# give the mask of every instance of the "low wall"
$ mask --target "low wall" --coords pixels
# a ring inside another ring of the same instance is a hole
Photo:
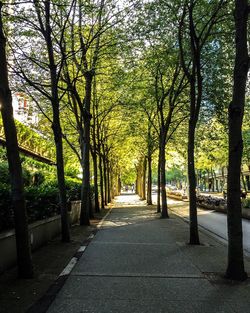
[[[61,219],[59,215],[43,220],[35,222],[29,225],[30,236],[31,246],[32,252],[38,248],[43,245],[56,236],[61,233]],[[0,273],[12,266],[16,264],[16,250],[15,231],[11,229],[10,231],[4,232],[0,234]],[[71,225],[76,223],[79,219],[80,215],[80,211],[81,201],[75,201],[71,203],[71,211],[69,212],[70,222]]]
[[[197,204],[199,208],[207,209],[209,210],[213,210],[217,212],[225,213],[226,215],[227,211],[227,208],[224,206],[219,206],[204,204]],[[242,212],[242,218],[249,219],[250,221],[250,209],[244,209],[243,207]]]
[[[185,200],[188,198],[186,197],[188,196],[179,194],[171,193],[167,192],[167,197],[170,198],[178,200]]]

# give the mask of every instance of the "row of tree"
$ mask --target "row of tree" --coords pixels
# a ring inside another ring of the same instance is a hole
[[[12,88],[25,93],[33,99],[43,116],[39,131],[43,131],[48,136],[51,127],[56,151],[56,164],[61,207],[62,241],[70,241],[70,236],[64,178],[64,166],[65,142],[76,157],[82,170],[82,206],[80,223],[87,226],[93,213],[90,197],[91,172],[95,189],[95,212],[99,212],[121,189],[121,180],[131,184],[136,180],[136,191],[152,205],[152,168],[157,168],[158,186],[157,210],[164,219],[168,217],[166,190],[166,156],[175,150],[186,160],[188,173],[190,208],[190,244],[199,244],[196,201],[195,152],[208,149],[202,142],[203,130],[213,119],[227,131],[225,112],[231,97],[234,97],[229,108],[229,154],[228,191],[229,259],[227,277],[235,279],[244,279],[246,275],[244,270],[240,213],[240,171],[242,152],[242,137],[241,132],[244,109],[246,83],[249,61],[247,46],[247,33],[249,6],[247,1],[214,0],[210,1],[181,0],[174,3],[165,0],[143,1],[133,1],[127,5],[111,0],[94,0],[85,2],[81,0],[43,1],[30,0],[25,2],[17,1],[4,5],[4,14],[1,20],[1,47],[0,66],[4,69],[1,84],[1,108],[5,131],[10,168],[10,172],[13,176],[13,193],[18,239],[19,276],[27,277],[32,275],[27,225],[25,221],[25,209],[21,176],[21,167],[18,157],[17,143],[12,115],[10,88],[8,82],[6,52],[8,54]],[[233,61],[234,53],[232,31],[236,31],[236,59],[233,77]],[[232,17],[235,8],[235,25]],[[6,36],[9,43],[6,51]],[[234,78],[234,93],[231,93]]]

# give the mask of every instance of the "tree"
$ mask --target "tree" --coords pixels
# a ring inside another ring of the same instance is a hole
[[[11,91],[9,87],[7,63],[6,50],[6,39],[4,35],[2,17],[2,9],[3,3],[0,1],[0,66],[1,70],[0,83],[0,104],[6,141],[7,155],[11,180],[12,200],[14,209],[16,244],[17,253],[18,273],[21,278],[33,278],[33,268],[31,258],[31,253],[27,220],[23,185],[22,170],[18,148],[17,135],[13,115],[12,100]]]
[[[61,7],[49,0],[40,1],[33,0],[31,6],[23,11],[21,15],[21,10],[17,10],[16,23],[20,26],[20,32],[15,43],[16,53],[16,64],[17,68],[16,72],[19,77],[31,87],[33,91],[29,91],[26,87],[26,91],[30,93],[33,99],[38,103],[34,91],[38,92],[45,99],[50,103],[52,112],[52,120],[44,111],[41,104],[39,107],[51,122],[51,127],[53,131],[56,150],[56,157],[57,175],[61,212],[61,224],[62,228],[61,235],[63,242],[70,242],[70,237],[69,222],[66,195],[64,171],[63,146],[61,125],[60,120],[60,106],[61,96],[59,90],[59,82],[61,70],[64,60],[62,56],[57,53],[57,47],[58,41],[62,40],[69,14],[71,10],[71,5],[68,11],[64,12],[64,24],[60,30],[58,39],[52,26],[58,25],[58,16],[61,16]],[[27,46],[21,42],[24,37],[26,41],[31,37],[41,47],[41,58],[36,58],[37,47],[33,45],[31,47]]]
[[[247,35],[248,25],[248,17],[250,7],[247,0],[235,0],[235,45],[236,49],[234,73],[233,96],[232,101],[229,106],[228,114],[229,134],[229,148],[228,171],[228,187],[227,191],[228,197],[227,201],[228,219],[228,263],[226,273],[226,277],[230,279],[241,280],[245,280],[247,275],[244,269],[242,234],[241,207],[241,187],[240,183],[241,165],[243,147],[242,132],[242,123],[244,114],[245,98],[247,76],[250,64],[250,59],[248,53],[248,39]]]
[[[199,244],[198,224],[197,219],[196,190],[196,185],[195,162],[194,156],[196,127],[199,117],[200,110],[203,98],[203,66],[202,59],[205,46],[214,26],[220,20],[222,13],[221,12],[226,2],[222,0],[199,4],[197,1],[192,0],[184,2],[183,11],[181,17],[179,27],[179,32],[178,36],[180,49],[180,57],[183,70],[189,82],[190,92],[190,108],[188,134],[188,169],[189,191],[190,232],[189,244]],[[200,12],[201,6],[204,13],[204,6],[209,5],[209,11],[211,12],[205,20],[200,19]],[[185,31],[188,44],[184,46]]]

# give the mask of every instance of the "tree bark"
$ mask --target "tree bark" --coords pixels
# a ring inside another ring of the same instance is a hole
[[[161,210],[161,218],[169,218],[167,205],[166,188],[166,179],[165,168],[166,164],[165,149],[166,142],[165,137],[162,130],[160,141],[161,157],[160,162],[160,166],[161,172],[160,176],[161,194],[161,203],[162,201]]]
[[[93,165],[94,171],[94,186],[95,206],[95,211],[96,213],[100,212],[99,194],[98,181],[98,164],[97,147],[97,143],[98,137],[97,139],[96,129],[98,125],[97,115],[98,113],[97,93],[96,82],[95,75],[94,77],[93,86],[93,104],[94,102],[93,109],[93,150],[90,151],[94,152],[92,154]]]
[[[94,172],[94,188],[95,206],[95,211],[96,213],[100,212],[99,198],[98,185],[98,172],[97,155],[95,146],[95,142],[94,145],[94,150],[92,156]],[[95,140],[95,138],[92,139]]]
[[[14,208],[15,230],[18,271],[19,278],[33,278],[33,269],[31,257],[31,253],[27,220],[23,184],[21,161],[20,160],[18,148],[17,135],[13,115],[12,98],[9,86],[7,65],[6,48],[6,39],[3,32],[2,15],[2,2],[0,2],[0,66],[1,70],[0,81],[0,95],[1,111],[5,135],[8,161],[10,174],[13,208]]]
[[[62,137],[62,133],[60,121],[59,99],[58,90],[58,83],[57,66],[54,55],[54,51],[52,39],[52,31],[50,23],[51,14],[50,9],[50,0],[46,0],[44,3],[45,15],[45,23],[43,24],[41,17],[41,13],[40,8],[38,2],[34,2],[36,9],[37,14],[40,25],[45,40],[48,56],[49,62],[49,66],[51,89],[51,102],[53,114],[52,128],[56,147],[56,157],[57,175],[59,194],[60,200],[61,222],[61,237],[63,242],[70,242],[70,235],[68,214],[65,183],[64,168],[63,148]]]
[[[142,176],[142,200],[145,200],[146,198],[146,181],[147,165],[147,160],[145,156],[143,160]]]
[[[121,193],[121,178],[119,173],[118,182],[118,195],[122,194]]]
[[[158,162],[157,173],[157,213],[160,213],[161,211],[160,201],[161,193],[161,182],[160,184],[161,176],[161,161],[160,163],[161,157],[161,149],[159,148]]]
[[[189,203],[190,225],[190,239],[189,243],[194,245],[198,245],[200,244],[199,239],[198,227],[197,214],[196,193],[196,179],[194,161],[194,148],[195,132],[195,128],[194,124],[192,120],[189,121],[188,143],[188,169],[189,191]]]
[[[101,199],[101,209],[104,209],[105,202],[104,197],[104,186],[103,173],[102,160],[101,153],[99,150],[100,155],[99,153],[99,167],[100,183]]]
[[[106,165],[107,171],[107,194],[108,198],[107,199],[108,203],[111,203],[111,184],[110,169],[110,165],[108,160],[107,163],[107,167]]]
[[[148,172],[147,189],[147,203],[148,205],[152,205],[152,160],[151,151],[149,151],[148,154]]]
[[[108,183],[107,172],[107,168],[106,163],[105,156],[103,156],[103,165],[104,181],[104,202],[106,206],[108,203]]]
[[[83,162],[83,166],[84,170],[83,175],[83,181],[81,197],[82,207],[81,206],[80,225],[90,225],[90,217],[91,209],[90,204],[91,206],[90,199],[90,124],[91,116],[90,112],[91,100],[92,84],[93,74],[90,72],[85,72],[85,100],[84,113],[85,111],[84,120],[84,141]]]
[[[244,268],[242,232],[240,185],[240,176],[243,146],[242,133],[242,122],[244,114],[245,98],[247,75],[249,68],[249,60],[247,44],[247,24],[249,11],[248,2],[247,0],[235,0],[235,27],[236,31],[235,38],[236,50],[234,74],[233,97],[229,107],[228,117],[229,123],[229,151],[227,197],[227,209],[228,213],[227,217],[228,225],[228,261],[226,273],[227,278],[241,281],[246,279],[247,275]]]

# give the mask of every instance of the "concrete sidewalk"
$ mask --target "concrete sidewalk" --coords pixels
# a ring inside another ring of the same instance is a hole
[[[101,227],[70,274],[65,284],[48,310],[49,313],[69,312],[78,313],[82,312],[101,313],[146,313],[199,312],[203,313],[214,312],[223,312],[227,313],[236,312],[250,312],[250,282],[236,283],[223,280],[222,276],[226,268],[227,250],[223,244],[206,234],[200,232],[201,246],[190,246],[186,244],[189,236],[188,224],[178,217],[171,215],[170,219],[161,219],[155,212],[155,207],[147,207],[134,195],[128,195],[118,197],[114,208]],[[250,262],[246,260],[246,270],[250,273]]]

